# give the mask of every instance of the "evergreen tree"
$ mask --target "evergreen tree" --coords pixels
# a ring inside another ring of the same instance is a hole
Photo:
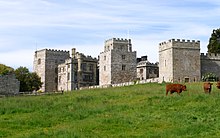
[[[208,47],[208,53],[220,53],[220,27],[219,29],[213,30],[213,31],[209,40],[209,43],[207,47]]]

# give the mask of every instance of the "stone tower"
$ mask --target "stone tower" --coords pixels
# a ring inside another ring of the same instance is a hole
[[[105,41],[104,52],[100,53],[99,58],[99,83],[101,86],[104,85],[108,85],[126,82],[132,81],[136,79],[136,51],[132,51],[132,48],[131,39],[125,39],[113,38]]]
[[[169,82],[187,82],[200,81],[201,76],[200,61],[200,41],[191,40],[193,41],[187,40],[188,41],[177,39],[178,40],[172,39],[167,42],[163,42],[159,44],[159,81],[162,82],[162,81]]]
[[[34,69],[33,69],[41,78],[41,80],[43,83],[41,90],[44,92],[57,91],[58,81],[58,65],[64,63],[66,59],[68,59],[70,56],[69,51],[45,49],[42,50],[36,51],[35,52],[34,61],[33,66],[34,64]]]

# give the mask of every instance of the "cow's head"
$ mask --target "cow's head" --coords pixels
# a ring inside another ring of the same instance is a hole
[[[184,91],[188,90],[186,88],[186,85],[182,85],[182,90]]]
[[[204,88],[210,89],[212,87],[213,83],[207,82],[204,83]]]
[[[219,90],[220,88],[220,82],[219,80],[216,84],[216,86]]]

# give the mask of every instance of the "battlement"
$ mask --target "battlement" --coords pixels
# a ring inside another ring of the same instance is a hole
[[[194,49],[200,49],[200,42],[199,40],[195,41],[197,40],[189,40],[181,39],[183,40],[179,39],[170,39],[170,40],[159,43],[159,51],[162,51],[173,47],[178,48]]]
[[[87,55],[87,56],[82,53],[76,52],[76,58],[84,58],[88,60],[97,60],[97,58],[93,58],[91,55]]]
[[[34,53],[39,52],[44,52],[42,51],[48,52],[61,53],[69,53],[69,51],[64,50],[50,49],[42,49],[37,51]]]
[[[220,54],[216,53],[205,53],[207,54],[201,53],[201,56],[200,54],[201,59],[213,59],[220,60]]]
[[[113,39],[106,40],[105,43],[109,43],[110,41],[110,43],[114,42],[112,43],[117,42],[124,42],[122,43],[129,42],[130,44],[131,40],[132,39],[128,39],[118,38],[111,38]]]
[[[141,62],[137,63],[137,67],[142,66],[153,66],[158,67],[158,63],[152,63],[148,61],[139,61]]]
[[[63,50],[51,49],[45,49],[46,51],[51,52],[58,52],[61,53],[59,52],[64,53],[69,53],[69,51]]]
[[[201,42],[199,40],[195,41],[197,40],[192,40],[178,39],[170,39],[170,40],[159,43],[160,46],[165,45],[168,43],[187,43],[188,44],[190,43],[197,44]]]

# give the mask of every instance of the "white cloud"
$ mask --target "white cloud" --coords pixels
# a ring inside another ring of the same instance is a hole
[[[136,50],[139,57],[147,54],[150,61],[154,62],[158,61],[158,44],[162,41],[166,41],[171,38],[188,39],[196,39],[201,41],[201,51],[206,52],[208,40],[213,29],[219,28],[220,13],[220,2],[216,0],[198,0],[192,1],[188,0],[176,1],[164,1],[160,0],[156,1],[150,1],[142,0],[138,1],[132,0],[114,0],[110,1],[96,0],[55,1],[51,0],[16,0],[10,1],[0,0],[0,62],[10,65],[14,67],[21,66],[26,66],[32,68],[34,50],[36,41],[39,44],[38,48],[49,48],[69,50],[74,47],[80,52],[86,55],[98,56],[103,50],[105,40],[114,37],[127,37],[127,30],[130,30],[130,34],[133,44],[133,49]]]

